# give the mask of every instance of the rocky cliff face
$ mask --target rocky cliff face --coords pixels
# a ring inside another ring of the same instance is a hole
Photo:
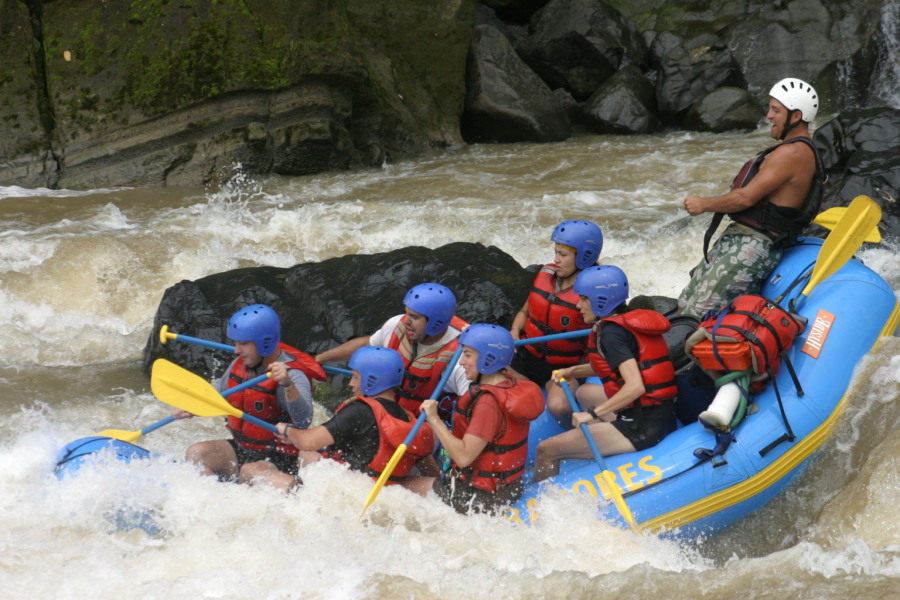
[[[250,173],[304,174],[359,165],[376,165],[389,158],[460,144],[458,121],[463,106],[465,58],[472,30],[472,0],[431,2],[280,0],[193,0],[188,2],[108,0],[100,2],[22,0],[1,0],[0,5],[0,54],[4,68],[0,89],[0,181],[21,185],[82,188],[116,185],[203,185],[227,178],[237,164]]]
[[[364,166],[467,142],[559,141],[580,127],[599,133],[645,133],[671,127],[713,132],[757,127],[772,83],[788,75],[814,84],[823,102],[817,125],[844,111],[880,105],[871,78],[887,47],[879,24],[884,8],[897,0],[713,0],[364,0],[100,0],[0,0],[0,57],[5,68],[0,77],[0,184],[81,188],[126,185],[208,185],[227,179],[238,166],[246,173],[293,175]]]

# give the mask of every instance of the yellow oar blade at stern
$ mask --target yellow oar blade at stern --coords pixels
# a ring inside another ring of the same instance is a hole
[[[817,215],[813,221],[813,223],[817,224],[829,230],[833,230],[839,222],[847,210],[847,207],[832,207]],[[876,223],[876,225],[869,230],[863,241],[870,243],[881,243],[882,237]]]
[[[811,278],[802,292],[802,296],[808,296],[814,287],[840,269],[856,253],[871,229],[879,223],[881,218],[881,208],[870,198],[866,196],[857,196],[846,209],[840,220],[828,236],[823,244],[814,268]]]

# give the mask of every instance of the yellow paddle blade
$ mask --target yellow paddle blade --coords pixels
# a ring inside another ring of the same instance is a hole
[[[142,431],[132,431],[109,429],[96,434],[99,437],[108,437],[117,439],[129,443],[133,443],[139,439],[143,435]]]
[[[867,196],[857,196],[847,208],[840,220],[826,239],[822,246],[811,277],[801,294],[806,297],[816,285],[839,270],[856,252],[871,229],[878,224],[881,218],[881,208]]]
[[[368,496],[364,506],[359,516],[361,520],[367,509],[374,501],[380,491],[388,480],[395,469],[399,461],[406,452],[407,446],[405,443],[401,443],[398,447],[373,487]]]
[[[229,415],[241,418],[244,413],[230,404],[211,384],[201,377],[165,359],[157,359],[153,364],[151,375],[151,391],[161,401],[199,416],[214,416]]]
[[[608,470],[603,470],[602,476],[610,492],[610,496],[622,516],[635,532],[641,535],[643,535],[633,515],[625,502],[624,498],[615,482],[615,476]]]
[[[812,222],[832,231],[845,213],[848,207],[833,207],[821,213],[816,216]],[[876,224],[867,234],[864,241],[870,243],[880,243],[882,239],[880,232]]]

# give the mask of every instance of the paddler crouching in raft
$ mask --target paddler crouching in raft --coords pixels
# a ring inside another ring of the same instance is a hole
[[[471,325],[461,334],[460,343],[463,348],[459,361],[472,385],[456,404],[452,433],[438,414],[436,400],[426,400],[422,404],[426,419],[451,460],[450,469],[439,477],[411,476],[402,481],[402,485],[424,496],[431,490],[459,513],[479,512],[495,512],[517,500],[524,493],[522,480],[528,449],[527,445],[530,422],[540,415],[544,407],[543,393],[535,383],[514,378],[505,372],[514,354],[514,343],[509,331],[497,325],[480,323]]]
[[[567,220],[558,225],[551,236],[555,246],[554,262],[543,266],[535,278],[532,289],[524,305],[514,318],[510,331],[514,340],[518,340],[589,329],[578,306],[578,297],[573,288],[577,275],[598,262],[604,239],[599,225],[585,220]],[[568,423],[571,409],[561,387],[551,379],[554,370],[577,365],[583,361],[587,345],[587,336],[527,345],[519,348],[510,365],[510,373],[517,377],[528,379],[547,389],[547,409],[556,418]]]
[[[579,307],[588,322],[595,323],[587,345],[596,352],[588,353],[591,362],[554,373],[554,379],[598,375],[604,385],[582,386],[579,391],[590,391],[599,395],[590,402],[589,412],[577,412],[572,415],[574,429],[544,440],[538,445],[534,470],[534,482],[559,474],[559,460],[566,458],[592,459],[591,450],[580,428],[581,422],[586,424],[602,455],[607,456],[642,450],[655,445],[677,428],[674,407],[677,391],[674,378],[674,369],[663,334],[669,329],[669,321],[658,312],[646,309],[627,310],[628,282],[623,271],[616,266],[597,266],[585,270],[577,278],[574,288],[579,297]]]
[[[375,480],[379,477],[399,445],[403,443],[415,422],[411,413],[398,405],[398,389],[402,383],[404,369],[402,357],[394,350],[376,346],[366,346],[355,351],[349,362],[352,374],[349,384],[354,395],[337,409],[331,419],[321,425],[308,429],[300,429],[286,423],[277,424],[282,441],[295,445],[300,451],[300,468],[326,457],[345,463],[352,469],[366,473]],[[429,427],[421,427],[392,473],[388,484],[396,483],[409,472],[418,459],[425,458],[430,460],[434,447],[433,435]],[[289,489],[297,482],[294,478],[282,473],[267,477],[268,482],[281,489]]]
[[[432,396],[458,346],[458,337],[468,324],[455,315],[457,304],[453,292],[445,286],[435,283],[424,283],[415,286],[409,290],[404,299],[405,313],[388,319],[373,335],[354,338],[334,348],[324,351],[315,357],[318,362],[323,363],[347,360],[356,350],[367,345],[388,347],[400,353],[407,372],[402,385],[398,390],[398,404],[418,417],[422,401]],[[451,395],[446,407],[442,404],[442,415],[449,420],[452,400],[461,395],[468,389],[469,383],[461,367],[453,365],[451,373],[441,394],[447,393]]]
[[[235,342],[235,359],[218,382],[217,389],[222,392],[270,371],[271,378],[242,391],[228,396],[228,402],[240,410],[272,424],[290,420],[295,427],[307,428],[313,419],[312,378],[324,381],[326,377],[322,367],[309,355],[280,342],[280,321],[276,312],[268,305],[256,304],[237,311],[228,322],[227,337]],[[220,479],[248,483],[258,478],[281,474],[292,480],[297,468],[297,450],[293,445],[281,443],[271,431],[230,415],[226,422],[233,439],[203,441],[191,445],[186,452],[186,460],[199,464],[206,475],[217,475]],[[193,417],[189,411],[178,410],[173,413],[176,419]]]

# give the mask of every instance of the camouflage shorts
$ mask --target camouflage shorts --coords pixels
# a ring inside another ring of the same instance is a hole
[[[731,224],[713,246],[708,254],[709,262],[703,259],[691,273],[691,280],[682,292],[678,300],[679,312],[703,318],[709,311],[716,310],[741,294],[758,294],[764,282],[781,259],[783,252],[780,247],[773,248],[771,239],[762,234],[737,224]]]

